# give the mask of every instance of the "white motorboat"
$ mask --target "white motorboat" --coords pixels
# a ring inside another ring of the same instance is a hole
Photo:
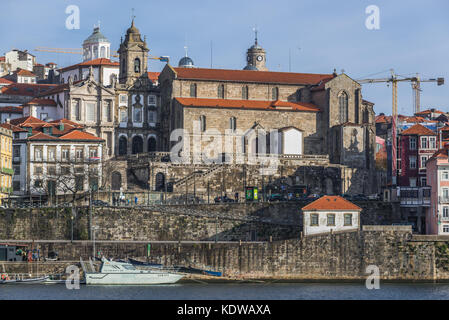
[[[161,284],[171,284],[175,283],[185,276],[174,272],[169,272],[162,269],[150,269],[142,270],[136,269],[134,265],[124,262],[120,262],[109,260],[105,258],[102,258],[102,263],[99,272],[85,272],[85,281],[87,285],[138,285]]]

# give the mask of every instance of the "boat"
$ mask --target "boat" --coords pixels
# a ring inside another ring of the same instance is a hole
[[[162,284],[171,284],[175,283],[185,276],[185,275],[156,268],[142,270],[136,268],[133,264],[125,262],[121,262],[109,260],[103,257],[99,272],[85,271],[85,283],[88,285],[139,285]]]
[[[2,279],[0,280],[0,284],[4,284],[23,283],[31,283],[29,284],[36,283],[40,283],[45,282],[48,278],[49,280],[49,276],[44,276],[33,278],[24,278],[23,276],[21,277],[19,276],[11,278],[6,275],[4,278],[2,273]]]
[[[161,264],[152,263],[144,262],[132,259],[133,258],[128,258],[128,261],[132,264],[137,266],[141,266],[155,268],[163,268],[163,265]]]
[[[174,266],[175,270],[176,270],[179,272],[194,274],[208,275],[213,276],[221,277],[222,275],[222,273],[220,272],[209,270],[200,269],[191,267],[178,266]]]

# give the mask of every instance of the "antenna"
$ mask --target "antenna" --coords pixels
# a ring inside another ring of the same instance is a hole
[[[253,27],[253,31],[255,32],[255,43],[257,46],[258,42],[258,33],[257,24]]]
[[[133,22],[136,16],[134,14],[134,8],[132,8],[132,15],[131,16]]]
[[[188,46],[184,46],[185,53],[185,57],[188,57]]]
[[[212,39],[210,42],[210,67],[212,70],[213,64],[213,52]]]

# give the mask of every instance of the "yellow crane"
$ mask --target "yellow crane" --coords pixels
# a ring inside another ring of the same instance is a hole
[[[372,79],[360,79],[356,81],[362,84],[369,83],[392,83],[392,181],[393,185],[397,185],[397,119],[398,115],[397,108],[397,86],[398,82],[405,82],[407,81],[412,83],[412,88],[414,92],[414,113],[420,112],[420,93],[421,91],[420,86],[421,82],[436,82],[438,86],[444,85],[444,78],[440,77],[435,79],[421,79],[418,75],[418,73],[416,77],[407,77],[399,78],[392,68],[391,71],[390,69],[391,75],[389,78]]]
[[[33,51],[42,52],[60,53],[69,54],[78,54],[83,55],[82,48],[61,48],[41,47],[36,47]],[[169,57],[167,56],[159,56],[161,57],[153,56],[148,56],[149,59],[158,60],[162,62],[169,62]],[[117,51],[112,51],[111,53],[111,57],[119,58],[119,55]]]

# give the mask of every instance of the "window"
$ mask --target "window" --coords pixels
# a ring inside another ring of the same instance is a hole
[[[191,84],[190,87],[190,97],[197,97],[197,85],[195,84]]]
[[[420,159],[421,159],[420,164],[420,169],[425,169],[426,167],[426,163],[429,157],[430,156],[421,156]]]
[[[48,161],[55,161],[56,159],[56,148],[54,147],[48,147]]]
[[[445,218],[449,218],[449,207],[445,206],[443,208],[443,217]]]
[[[156,96],[154,95],[149,95],[148,98],[148,105],[151,106],[156,106],[157,102],[156,100]]]
[[[140,73],[140,59],[138,58],[137,57],[134,61],[134,72],[136,73]]]
[[[46,120],[48,117],[48,113],[41,113],[40,116],[40,120]]]
[[[427,186],[427,178],[425,177],[421,177],[420,179],[421,187],[423,187]]]
[[[299,88],[296,93],[296,98],[297,102],[301,102],[302,98],[302,92]]]
[[[244,86],[243,88],[242,86],[242,99],[244,100],[248,100],[249,98],[249,90],[248,86]]]
[[[39,188],[42,187],[43,183],[42,184],[42,180],[38,179],[36,181],[35,179],[34,186],[35,188]]]
[[[78,161],[82,161],[84,157],[83,150],[82,148],[77,148],[75,152],[77,162]]]
[[[35,150],[34,155],[34,160],[37,161],[42,161],[42,148],[40,147],[35,147],[34,152]]]
[[[237,130],[236,129],[236,117],[231,117],[230,120],[230,129],[233,131]]]
[[[449,171],[443,171],[442,176],[442,180],[449,180]]]
[[[20,146],[14,146],[13,149],[13,156],[16,157],[20,157]]]
[[[443,188],[443,196],[446,200],[447,199],[449,198],[449,188]]]
[[[56,166],[52,165],[53,166],[49,166],[48,169],[48,174],[50,175],[54,175],[52,176],[56,175]]]
[[[105,101],[103,107],[103,120],[106,121],[111,122],[112,120],[112,101],[108,100],[109,101]]]
[[[445,233],[449,233],[449,225],[443,225],[443,232]]]
[[[77,174],[83,174],[84,172],[84,167],[82,166],[76,166],[74,169],[74,173]]]
[[[98,157],[97,148],[89,148],[89,157],[92,158],[96,158]]]
[[[66,166],[62,166],[61,169],[61,174],[64,175],[69,175],[70,173],[70,167]]]
[[[149,123],[153,123],[156,122],[156,112],[152,111],[149,111],[148,114],[148,121]]]
[[[126,122],[128,121],[127,116],[127,110],[125,109],[121,109],[120,112],[120,122]]]
[[[279,91],[278,87],[274,87],[273,89],[272,87],[272,100],[278,100],[279,98]]]
[[[95,122],[96,121],[95,116],[95,103],[87,103],[86,106],[86,120],[91,122]]]
[[[410,137],[409,140],[409,149],[412,150],[416,150],[416,137]]]
[[[72,102],[72,115],[73,119],[80,120],[81,120],[80,111],[80,102],[79,100],[75,100],[73,101]]]
[[[200,129],[202,132],[206,131],[206,117],[203,115],[201,115],[199,119],[200,121]]]
[[[134,122],[137,122],[138,123],[142,122],[142,107],[136,106],[134,106]]]
[[[317,214],[311,214],[310,219],[311,217],[311,226],[318,226],[319,224],[319,215]]]
[[[13,191],[19,191],[21,190],[21,186],[20,181],[13,181]]]
[[[352,214],[344,214],[344,226],[352,226]]]
[[[121,94],[120,97],[120,103],[123,104],[121,103],[127,104],[128,100],[128,99],[127,95],[123,94]]]
[[[328,214],[327,217],[327,225],[330,226],[335,226],[335,214]]]
[[[341,92],[338,97],[339,101],[339,109],[340,119],[340,123],[346,123],[348,120],[348,96],[346,92]]]
[[[415,177],[411,178],[409,178],[409,186],[412,187],[416,187],[417,185],[417,178]]]
[[[220,99],[224,99],[224,86],[225,85],[221,84],[219,85],[218,86],[218,98]]]
[[[63,148],[61,152],[61,157],[62,161],[69,161],[70,157],[70,149],[68,148]]]
[[[431,149],[435,149],[437,148],[436,143],[436,137],[430,137],[429,140],[429,148]]]
[[[409,168],[412,169],[416,169],[417,166],[416,161],[417,160],[416,156],[410,156],[409,159]]]
[[[34,174],[39,175],[43,173],[43,170],[41,166],[35,166],[34,170]]]
[[[428,138],[426,137],[421,137],[421,148],[424,149],[428,149]]]

